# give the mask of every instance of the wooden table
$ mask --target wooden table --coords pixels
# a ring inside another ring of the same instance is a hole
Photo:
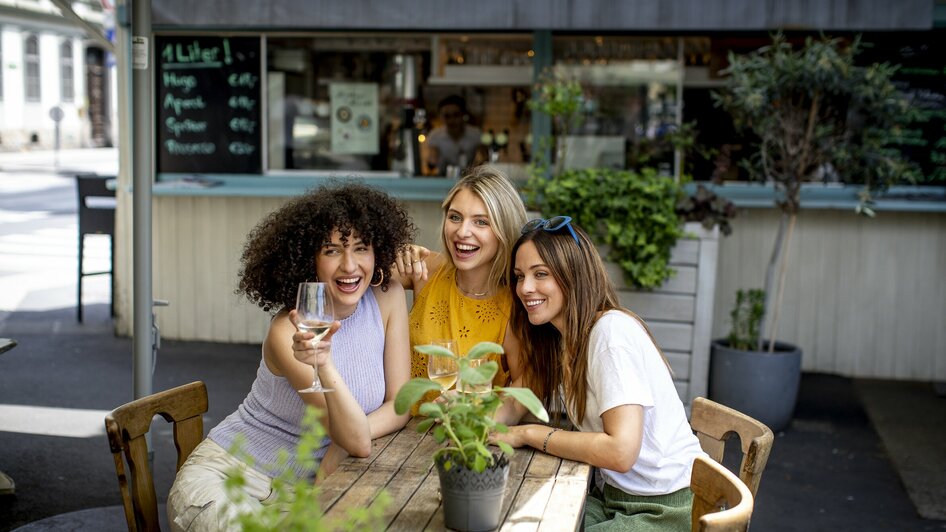
[[[0,353],[3,353],[11,349],[17,345],[17,344],[14,340],[6,338],[0,338]]]
[[[336,470],[321,483],[320,500],[328,518],[343,516],[348,509],[367,507],[382,489],[386,490],[392,501],[383,514],[383,521],[388,530],[445,530],[439,495],[439,479],[432,462],[432,454],[439,446],[429,434],[418,434],[415,427],[422,418],[413,418],[402,431],[374,440],[370,458],[346,458]],[[584,503],[592,468],[586,464],[565,460],[525,447],[517,450],[510,462],[510,470],[503,502],[501,530],[577,530],[581,528]]]

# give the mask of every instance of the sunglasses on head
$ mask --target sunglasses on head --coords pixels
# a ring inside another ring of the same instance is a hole
[[[547,219],[543,219],[537,218],[529,221],[522,227],[521,234],[526,234],[541,228],[548,232],[556,232],[560,230],[564,227],[568,229],[569,232],[577,244],[580,245],[577,235],[571,225],[572,218],[568,216],[557,216]]]

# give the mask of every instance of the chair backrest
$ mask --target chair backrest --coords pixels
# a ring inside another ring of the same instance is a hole
[[[114,191],[107,188],[107,178],[93,174],[81,174],[76,176],[78,197],[78,212],[80,237],[87,234],[104,234],[113,235],[115,230],[115,206],[114,199],[116,195]]]
[[[145,436],[149,431],[154,416],[160,415],[167,421],[173,423],[173,433],[177,456],[176,468],[179,469],[190,454],[203,438],[202,414],[208,410],[208,400],[205,384],[198,381],[154,394],[129,402],[113,410],[105,419],[106,431],[114,460],[126,518],[129,530],[159,530],[157,504],[152,474],[148,459],[148,449]],[[129,476],[125,472],[126,462]]]
[[[690,486],[693,496],[691,519],[691,532],[744,532],[748,529],[753,507],[753,498],[747,486],[731,472],[720,464],[703,456],[697,456],[693,465]]]
[[[739,478],[748,486],[754,498],[757,495],[759,484],[773,445],[774,435],[766,425],[736,410],[699,396],[692,402],[691,427],[696,434],[704,451],[715,461],[722,463],[727,439],[734,434],[738,435],[743,455],[739,470]]]

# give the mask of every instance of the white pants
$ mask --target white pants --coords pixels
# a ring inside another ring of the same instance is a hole
[[[233,520],[237,515],[258,509],[270,502],[272,479],[249,466],[229,453],[210,439],[204,439],[194,450],[178,472],[168,496],[167,509],[171,529],[175,531],[191,531],[198,532],[228,530],[239,530]],[[231,502],[226,492],[225,481],[234,468],[241,470],[246,480],[242,488],[246,496],[240,504]]]

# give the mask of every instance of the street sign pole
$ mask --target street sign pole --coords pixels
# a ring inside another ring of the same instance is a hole
[[[54,121],[54,166],[58,171],[59,165],[59,155],[61,135],[60,130],[60,124],[64,116],[62,108],[58,106],[55,106],[50,109],[49,114],[50,118]]]

